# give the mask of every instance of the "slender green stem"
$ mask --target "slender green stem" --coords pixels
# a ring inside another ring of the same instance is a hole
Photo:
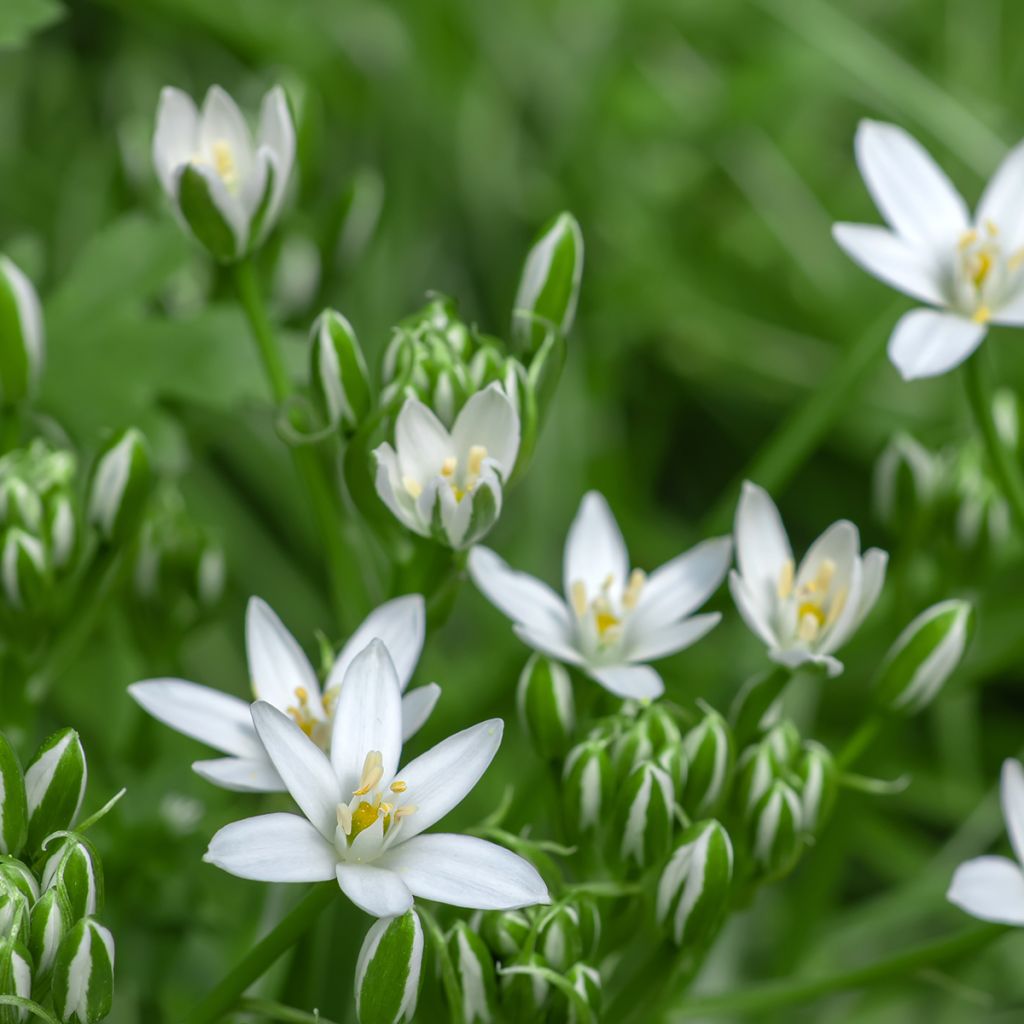
[[[323,882],[313,886],[296,906],[255,946],[189,1014],[186,1024],[215,1024],[223,1015],[237,1006],[244,992],[272,966],[312,925],[321,912],[336,898],[339,891],[336,882]]]
[[[311,1013],[268,1000],[254,999],[242,999],[239,1003],[239,1010],[244,1013],[251,1013],[257,1015],[260,1020],[278,1021],[282,1024],[335,1024],[320,1014]]]
[[[366,610],[367,596],[365,586],[357,561],[348,549],[343,535],[336,489],[332,484],[317,453],[311,446],[289,446],[296,469],[306,490],[326,555],[326,564],[332,604],[340,627],[349,632]],[[276,404],[280,406],[291,396],[291,383],[275,332],[266,310],[254,268],[250,261],[246,260],[234,266],[234,281],[241,305],[247,316]]]
[[[866,718],[848,740],[836,758],[836,765],[841,771],[849,768],[875,740],[886,722],[886,718],[880,714],[873,714]]]
[[[1006,933],[1010,929],[1000,925],[985,925],[933,942],[927,943],[861,968],[807,980],[779,981],[741,991],[692,1000],[677,1012],[676,1017],[694,1018],[737,1013],[765,1013],[810,1001],[831,994],[883,983],[921,970],[957,960],[971,953],[979,951]]]
[[[983,347],[964,364],[964,376],[968,398],[976,424],[982,436],[991,465],[1020,529],[1024,531],[1024,477],[1016,458],[1000,437],[993,413],[993,389],[985,352]]]

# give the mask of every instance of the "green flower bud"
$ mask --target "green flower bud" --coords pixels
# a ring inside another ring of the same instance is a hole
[[[616,777],[620,780],[626,779],[642,763],[653,759],[655,755],[655,747],[648,724],[645,720],[641,719],[631,723],[617,736],[612,749],[612,758]]]
[[[101,862],[93,846],[83,836],[70,835],[61,841],[55,850],[46,850],[48,855],[42,870],[41,879],[44,891],[55,887],[60,890],[66,898],[74,921],[97,914],[103,908],[104,880]]]
[[[709,940],[723,919],[729,902],[733,868],[733,849],[729,835],[717,820],[705,820],[694,824],[683,832],[659,880],[656,902],[656,919],[679,948],[691,948]]]
[[[19,759],[4,734],[0,732],[0,854],[16,856],[20,853],[26,842],[28,830],[28,812],[24,776]]]
[[[575,707],[572,686],[568,671],[561,664],[535,652],[527,662],[519,678],[517,693],[517,706],[521,723],[539,755],[551,759],[558,758],[569,749],[575,727]]]
[[[483,915],[480,931],[482,937],[496,958],[507,963],[519,954],[531,931],[531,924],[525,913],[520,910],[490,912]]]
[[[920,614],[900,634],[885,658],[875,688],[875,698],[886,710],[912,716],[924,709],[935,697],[961,661],[973,628],[973,614],[971,604],[961,600],[948,600],[935,605]]]
[[[44,839],[55,832],[69,829],[76,818],[84,796],[87,779],[87,769],[84,751],[77,732],[65,728],[50,736],[37,751],[25,772],[28,815],[28,848],[33,851],[40,850]]]
[[[52,888],[43,893],[31,909],[29,935],[29,949],[35,964],[35,988],[45,987],[51,975],[61,943],[74,924],[74,916],[66,897],[60,889]]]
[[[223,548],[216,544],[206,543],[201,549],[196,566],[196,597],[202,606],[208,608],[216,606],[224,595],[226,579],[226,560]]]
[[[797,771],[800,782],[799,792],[801,803],[802,826],[807,834],[818,834],[831,813],[838,791],[838,773],[832,754],[819,743],[807,740]]]
[[[614,774],[605,743],[597,740],[587,740],[574,747],[569,753],[564,763],[562,794],[567,826],[572,835],[583,835],[598,829],[608,811],[614,787]]]
[[[29,915],[33,899],[23,888],[10,878],[0,875],[0,936],[26,937],[29,930]]]
[[[59,572],[69,567],[73,560],[78,547],[78,513],[73,500],[69,493],[57,492],[48,499],[45,512],[46,533],[49,540],[50,558],[53,568]]]
[[[578,896],[574,901],[578,920],[583,952],[583,956],[587,958],[593,958],[599,949],[602,932],[602,920],[598,903],[596,899],[586,896]]]
[[[892,439],[876,462],[873,485],[875,505],[880,521],[892,529],[914,521],[920,509],[933,501],[939,480],[940,469],[935,456],[910,435],[900,434]]]
[[[0,547],[0,581],[5,601],[11,609],[21,612],[35,611],[41,606],[51,583],[51,573],[44,545],[38,538],[14,526],[5,532]]]
[[[803,824],[800,798],[790,785],[777,779],[757,804],[751,820],[750,846],[753,859],[764,879],[778,879],[794,867],[802,850],[802,840]]]
[[[666,771],[671,779],[678,798],[682,796],[687,776],[688,766],[681,745],[665,746],[655,757],[656,763]]]
[[[579,224],[571,214],[564,211],[546,226],[530,250],[524,262],[515,298],[511,330],[513,342],[518,349],[532,354],[540,347],[548,331],[552,329],[563,336],[569,333],[574,319],[582,274],[584,246]]]
[[[16,858],[3,855],[0,859],[0,879],[6,885],[10,885],[21,892],[30,903],[34,903],[39,897],[40,893],[39,884],[35,876],[28,866]]]
[[[762,743],[771,749],[774,754],[781,769],[786,769],[792,767],[800,756],[802,751],[800,734],[793,722],[787,719],[776,724],[765,734]]]
[[[379,919],[370,929],[363,943],[357,963],[355,981],[357,1015],[360,1024],[404,1024],[414,1018],[422,973],[424,943],[422,927],[415,911],[411,910],[399,917]]]
[[[502,974],[502,1004],[511,1020],[526,1020],[534,1016],[539,1016],[546,1008],[551,992],[550,983],[543,977],[537,974],[516,972]],[[533,953],[522,966],[546,968],[549,966],[539,953]]]
[[[625,783],[619,798],[612,841],[614,852],[626,866],[642,869],[653,864],[667,854],[672,838],[674,824],[675,798],[672,780],[664,770],[652,762],[646,762],[637,768]]]
[[[177,200],[180,212],[195,238],[220,262],[231,263],[241,256],[242,242],[215,200],[211,192],[211,180],[193,165],[187,163],[178,175]]]
[[[774,749],[769,745],[762,742],[744,749],[738,761],[733,789],[733,799],[736,808],[744,820],[748,820],[762,797],[768,790],[774,781],[782,775],[782,770]]]
[[[110,1011],[113,997],[115,952],[113,937],[107,929],[92,919],[86,918],[74,926],[61,943],[55,962],[51,982],[51,993],[55,1012],[64,1024],[93,1024],[104,1019]]]
[[[688,763],[687,775],[681,803],[686,813],[692,817],[703,816],[713,812],[722,802],[727,792],[734,761],[734,743],[731,731],[724,718],[716,712],[710,710],[702,720],[685,735],[683,742],[683,751]]]
[[[314,323],[310,339],[310,387],[322,413],[330,424],[340,423],[352,431],[363,421],[369,411],[372,401],[367,367],[359,341],[349,321],[337,311],[327,308]]]
[[[10,476],[0,482],[0,520],[4,525],[20,527],[32,534],[40,534],[43,522],[43,504],[37,492],[28,482],[17,476]]]
[[[495,967],[491,954],[483,940],[462,920],[456,923],[449,941],[451,957],[461,994],[461,1024],[489,1024],[498,1019],[497,1005],[498,1001]]]
[[[602,999],[602,984],[600,974],[597,969],[582,961],[573,965],[566,974],[566,978],[583,999],[591,1010],[596,1021],[600,1018]],[[567,1024],[579,1024],[581,1017],[574,1002],[569,1001],[568,1010],[566,1018]]]
[[[482,390],[487,384],[494,382],[505,383],[508,361],[497,346],[485,343],[475,352],[468,365],[469,377],[473,390]]]
[[[0,408],[8,408],[34,396],[44,361],[45,343],[43,320],[39,299],[31,282],[13,262],[5,256],[0,255]]]
[[[575,908],[569,905],[556,908],[549,913],[539,936],[538,947],[545,959],[556,972],[563,973],[583,955],[583,946],[578,914]]]
[[[13,996],[28,999],[31,995],[33,970],[31,956],[23,944],[10,938],[0,940],[0,995]],[[0,1024],[24,1024],[28,1019],[28,1011],[12,1006],[0,1005]]]
[[[643,714],[642,718],[647,728],[647,732],[654,750],[657,753],[669,748],[681,745],[682,739],[682,734],[676,719],[670,710],[661,704],[652,704]]]
[[[142,433],[133,427],[114,435],[98,456],[89,489],[88,504],[88,520],[97,530],[102,540],[108,543],[119,543],[132,534],[139,523],[152,486],[152,472],[148,444]]]

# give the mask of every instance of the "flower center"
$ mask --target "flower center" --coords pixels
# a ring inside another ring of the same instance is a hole
[[[374,825],[379,819],[383,818],[383,830],[386,835],[393,823],[414,813],[417,808],[411,804],[403,804],[396,808],[392,802],[383,798],[390,794],[398,795],[407,792],[407,784],[401,780],[394,780],[386,787],[381,787],[383,776],[383,763],[381,751],[371,751],[366,755],[358,787],[353,791],[351,803],[338,803],[336,810],[338,829],[349,846],[361,832]]]
[[[472,493],[478,484],[487,454],[487,447],[480,445],[473,445],[469,450],[464,465],[454,455],[445,458],[440,469],[440,475],[449,486],[457,502],[461,502],[466,495]],[[414,477],[406,476],[402,478],[402,485],[408,494],[416,501],[423,492],[423,484]]]
[[[311,703],[309,693],[304,687],[300,686],[294,689],[295,703],[287,707],[286,712],[306,735],[323,749],[328,741],[330,731],[327,723],[317,716]]]
[[[994,294],[1003,291],[1007,276],[1017,271],[1024,263],[1024,249],[1019,249],[1012,254],[1006,255],[998,238],[998,226],[991,221],[987,221],[979,228],[971,228],[962,234],[957,245],[957,269],[959,298],[970,311],[972,319],[978,323],[987,323],[992,315],[990,300]]]
[[[591,617],[600,643],[604,647],[621,638],[622,627],[630,611],[636,606],[646,581],[646,577],[642,570],[634,569],[631,575],[617,607],[611,596],[615,580],[611,573],[605,578],[598,593],[591,600],[585,583],[580,580],[574,581],[570,588],[571,603],[578,620],[582,622]]]
[[[230,143],[223,139],[217,139],[208,148],[207,152],[195,154],[192,159],[191,163],[211,166],[215,172],[230,191],[235,191],[239,184],[238,166]]]
[[[795,586],[794,562],[790,559],[783,564],[777,586],[777,593],[781,601],[796,603],[796,638],[803,643],[809,643],[817,639],[825,628],[836,620],[844,607],[846,599],[846,587],[833,588],[836,569],[835,563],[829,559],[823,559],[815,576],[798,587]]]

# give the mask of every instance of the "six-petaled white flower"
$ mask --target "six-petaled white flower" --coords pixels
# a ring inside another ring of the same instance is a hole
[[[280,87],[271,88],[262,101],[258,135],[255,139],[234,100],[219,86],[209,89],[200,112],[187,94],[168,86],[161,91],[153,144],[153,162],[162,187],[194,234],[221,259],[236,259],[261,242],[275,224],[281,210],[295,158],[295,131],[285,95]],[[214,226],[207,215],[209,202],[221,221]]]
[[[832,677],[841,673],[843,665],[833,655],[857,629],[875,603],[883,585],[887,561],[886,552],[872,548],[861,556],[858,529],[848,521],[835,522],[811,546],[797,569],[790,543],[775,504],[764,489],[746,482],[737,508],[735,531],[738,570],[731,571],[728,583],[737,607],[749,628],[767,645],[770,659],[793,669],[808,662],[823,666]]]
[[[899,320],[888,343],[890,358],[905,380],[945,374],[968,358],[985,338],[989,323],[1024,326],[1024,142],[1011,150],[984,191],[973,218],[960,194],[922,146],[901,128],[890,124],[862,121],[854,140],[857,163],[872,197],[889,227],[841,223],[834,225],[834,238],[850,257],[880,280],[936,308],[912,310]]]
[[[1024,769],[1019,761],[1008,758],[1003,764],[1001,780],[1001,799],[1004,819],[1015,859],[998,856],[984,856],[965,862],[957,868],[947,894],[950,901],[972,916],[988,921],[1024,926]]]
[[[270,607],[259,598],[250,599],[246,619],[246,642],[249,668],[255,697],[270,704],[291,717],[302,731],[325,750],[329,748],[342,680],[356,655],[373,639],[383,640],[395,665],[401,689],[405,691],[419,658],[425,636],[425,611],[422,596],[409,595],[384,603],[367,617],[338,654],[322,691],[315,671],[299,645]],[[229,757],[197,762],[192,766],[199,775],[226,789],[273,793],[286,788],[253,729],[249,703],[231,695],[179,679],[154,679],[131,684],[128,692],[151,715],[180,732],[224,752]],[[432,683],[404,694],[401,705],[404,738],[413,735],[429,717],[441,690]]]
[[[263,701],[253,705],[252,716],[258,736],[304,816],[278,812],[232,823],[214,835],[205,859],[234,875],[264,881],[312,882],[336,878],[343,892],[359,907],[378,918],[398,915],[409,909],[414,896],[474,909],[508,909],[550,901],[547,888],[535,868],[519,856],[493,843],[460,834],[421,834],[461,802],[487,768],[501,743],[502,721],[489,720],[448,738],[399,770],[402,741],[400,691],[394,667],[384,645],[374,640],[351,664],[341,686],[329,757],[287,716]]]
[[[379,496],[401,522],[416,533],[456,548],[464,548],[483,537],[501,514],[503,486],[514,469],[520,442],[520,422],[516,409],[499,385],[493,384],[469,398],[449,432],[430,409],[414,397],[407,399],[400,412],[395,425],[395,447],[385,442],[374,451],[377,462],[376,486]]]
[[[638,569],[631,570],[626,544],[605,498],[595,491],[585,495],[566,539],[563,570],[565,601],[542,581],[510,568],[495,552],[479,546],[470,552],[469,572],[480,591],[515,623],[516,634],[531,647],[565,663],[578,666],[609,691],[623,698],[652,699],[664,692],[660,675],[645,662],[670,655],[696,642],[720,621],[719,613],[692,615],[722,583],[731,557],[731,539],[726,537],[707,540],[648,575]]]

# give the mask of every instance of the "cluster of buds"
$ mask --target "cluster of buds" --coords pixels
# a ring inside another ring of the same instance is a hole
[[[0,1012],[1,1021],[24,1021],[33,1010],[45,1018],[54,1017],[63,1024],[93,1024],[106,1018],[113,998],[114,943],[110,932],[95,919],[103,904],[103,870],[95,849],[82,833],[97,817],[75,828],[86,788],[87,764],[79,738],[75,731],[65,728],[45,741],[24,770],[6,738],[0,733],[0,994],[11,1000]]]

